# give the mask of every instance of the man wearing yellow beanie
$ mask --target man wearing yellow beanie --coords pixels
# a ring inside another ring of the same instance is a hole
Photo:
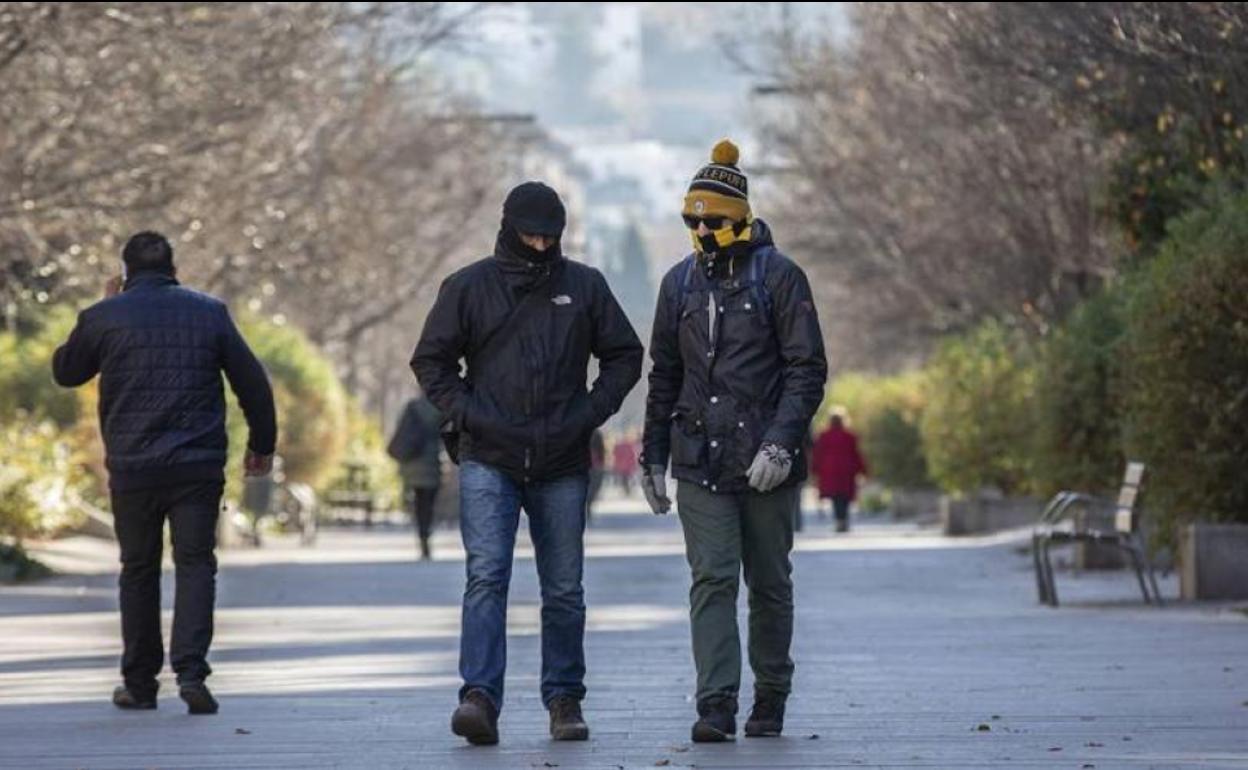
[[[710,163],[698,171],[687,190],[682,213],[695,250],[667,273],[661,284],[653,331],[643,456],[643,489],[655,514],[670,510],[665,480],[669,460],[677,485],[677,503],[693,580],[690,596],[693,648],[697,677],[697,720],[692,729],[693,741],[724,741],[735,737],[741,655],[736,613],[739,578],[743,565],[749,592],[749,658],[755,681],[754,705],[744,730],[747,736],[779,736],[792,678],[791,646],[793,611],[790,555],[796,507],[807,464],[799,455],[811,420],[822,399],[827,370],[821,333],[808,281],[800,267],[776,249],[767,224],[751,215],[747,179],[737,166],[739,154],[734,144],[724,139],[714,147]]]

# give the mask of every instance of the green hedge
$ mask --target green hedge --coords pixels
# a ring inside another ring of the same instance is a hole
[[[283,459],[283,470],[287,480],[308,484],[317,490],[322,489],[337,469],[349,439],[348,397],[329,360],[302,332],[292,327],[245,316],[239,320],[240,331],[266,369],[274,391],[278,422],[277,452]],[[241,488],[242,458],[248,436],[245,419],[233,394],[227,394],[230,455],[227,467],[227,493],[235,497]]]
[[[50,421],[24,423],[16,422],[0,427],[0,536],[20,542],[23,538],[51,534],[80,522],[82,514],[77,503],[89,494],[93,484],[67,436]]]
[[[886,486],[894,488],[920,488],[932,485],[922,447],[918,425],[925,399],[923,375],[918,370],[891,376],[877,376],[855,373],[840,376],[831,385],[816,424],[822,430],[834,408],[843,408],[848,415],[851,428],[859,435],[861,448],[873,478]]]
[[[1121,482],[1124,465],[1122,435],[1120,350],[1125,330],[1123,316],[1124,291],[1117,287],[1088,301],[1048,338],[1038,356],[1035,409],[1036,430],[1035,461],[1036,491],[1046,496],[1068,489],[1113,496]]]
[[[1132,277],[1126,311],[1126,335],[1122,349],[1126,443],[1130,454],[1148,463],[1149,473],[1145,483],[1147,505],[1161,513],[1169,536],[1186,520],[1248,522],[1248,220],[1248,195],[1227,195],[1207,209],[1194,212],[1173,223],[1157,257]]]
[[[967,335],[944,343],[925,369],[927,401],[920,423],[924,451],[933,478],[945,491],[965,493],[983,487],[995,487],[1007,494],[1028,493],[1034,485],[1035,418],[1031,405],[1036,385],[1033,345],[1021,334],[995,322],[989,322]]]

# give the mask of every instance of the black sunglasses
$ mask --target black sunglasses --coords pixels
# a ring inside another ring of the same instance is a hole
[[[713,231],[723,228],[728,219],[727,217],[699,217],[688,215],[681,215],[687,227],[691,230],[697,230],[700,224],[705,224],[708,229]]]

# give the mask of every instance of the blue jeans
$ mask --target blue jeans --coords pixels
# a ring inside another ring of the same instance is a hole
[[[541,592],[542,661],[541,694],[545,705],[561,694],[583,699],[585,667],[583,641],[586,616],[582,583],[585,521],[588,480],[587,473],[523,485],[489,465],[467,460],[460,466],[461,532],[466,554],[467,582],[463,600],[460,656],[461,698],[469,689],[481,689],[502,709],[506,663],[506,608],[520,508],[528,515]]]

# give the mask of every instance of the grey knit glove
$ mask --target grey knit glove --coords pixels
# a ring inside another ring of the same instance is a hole
[[[773,443],[763,443],[746,473],[750,487],[761,493],[766,493],[781,485],[790,474],[792,469],[792,457],[790,451]]]

